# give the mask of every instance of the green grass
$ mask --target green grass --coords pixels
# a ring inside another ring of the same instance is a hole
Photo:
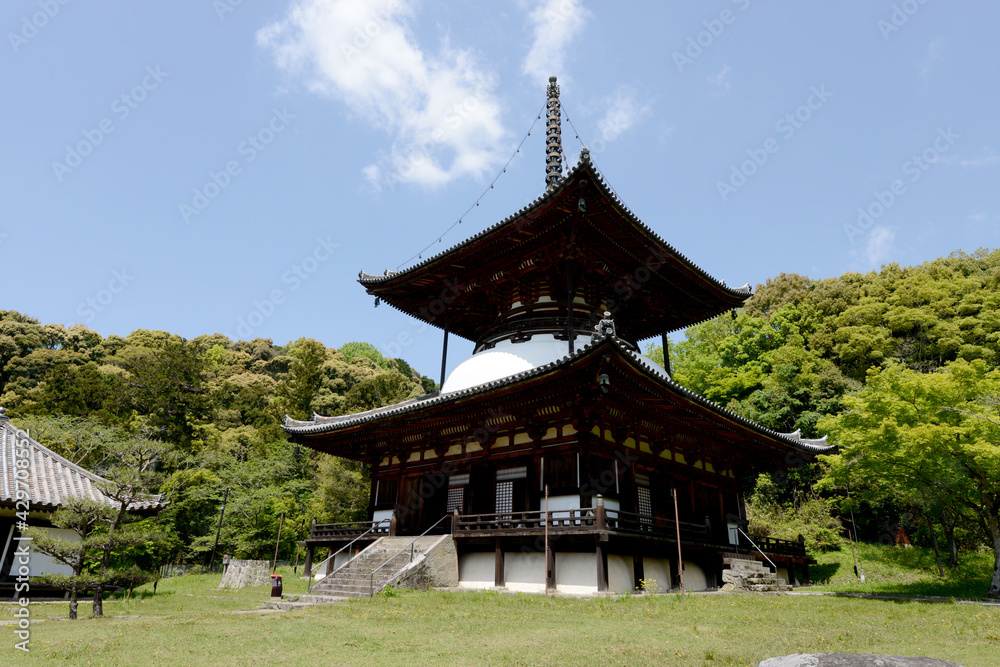
[[[193,575],[162,580],[154,597],[146,585],[130,601],[112,600],[105,603],[106,619],[51,620],[32,626],[31,654],[18,657],[18,664],[123,665],[360,665],[614,665],[618,664],[717,665],[753,665],[763,658],[791,653],[840,652],[922,655],[953,660],[969,667],[995,664],[1000,651],[1000,608],[966,604],[902,602],[814,596],[698,595],[681,600],[677,595],[633,596],[581,599],[517,595],[397,591],[397,596],[347,602],[282,613],[234,613],[258,607],[270,595],[267,587],[230,591],[216,591],[219,575]],[[33,618],[65,619],[66,603],[32,605]],[[306,583],[287,573],[284,591],[303,592]],[[13,608],[4,604],[0,612],[8,620]],[[81,616],[89,615],[90,604],[81,604]]]
[[[949,597],[976,599],[982,598],[989,587],[993,576],[993,553],[984,551],[959,554],[959,567],[953,570],[945,567],[945,578],[939,576],[933,549],[917,547],[906,548],[877,544],[856,544],[867,582],[863,585],[855,575],[850,546],[846,542],[841,550],[816,554],[817,565],[810,567],[810,578],[819,584],[815,589],[828,591]]]

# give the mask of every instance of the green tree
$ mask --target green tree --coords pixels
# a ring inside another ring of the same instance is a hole
[[[829,466],[822,487],[847,487],[876,497],[891,493],[910,506],[917,504],[972,517],[993,548],[995,559],[994,577],[985,595],[992,598],[1000,597],[1000,370],[991,370],[985,362],[957,360],[932,373],[919,373],[894,362],[869,371],[866,386],[857,396],[845,398],[847,412],[820,420],[820,427],[828,429],[841,452],[825,458]]]
[[[155,467],[170,453],[169,444],[134,436],[127,440],[114,442],[108,449],[108,458],[114,463],[106,470],[102,471],[107,481],[98,484],[103,493],[115,503],[116,507],[106,520],[103,544],[100,549],[99,578],[94,588],[93,617],[103,617],[103,604],[104,582],[123,575],[111,569],[112,550],[129,542],[149,540],[149,536],[133,532],[123,536],[118,533],[120,528],[141,518],[131,512],[140,504],[148,501],[148,490],[154,487],[160,476]],[[134,581],[142,573],[129,573],[128,577]]]
[[[57,537],[39,528],[30,528],[25,532],[32,540],[33,548],[72,568],[72,575],[48,574],[37,578],[39,583],[69,591],[69,620],[77,619],[78,595],[92,588],[100,581],[100,577],[89,573],[85,570],[86,560],[89,554],[104,542],[104,538],[96,533],[111,516],[114,510],[105,503],[83,497],[69,498],[52,517],[52,524],[57,527],[73,531],[79,539],[71,540]]]

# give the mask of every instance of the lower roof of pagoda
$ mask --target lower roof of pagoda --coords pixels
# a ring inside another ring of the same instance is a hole
[[[613,335],[607,335],[558,360],[514,375],[455,391],[431,393],[418,398],[355,414],[330,417],[315,416],[310,420],[285,419],[283,426],[290,440],[330,454],[354,460],[375,461],[388,454],[417,449],[439,448],[456,441],[467,441],[512,428],[543,433],[546,428],[568,421],[577,422],[577,432],[588,432],[598,423],[622,434],[621,441],[629,437],[652,443],[661,450],[700,450],[710,446],[714,457],[731,457],[746,461],[757,458],[762,465],[783,465],[789,451],[810,455],[828,453],[833,449],[822,439],[804,439],[800,432],[779,433],[744,418],[675,383],[652,362],[635,353]]]

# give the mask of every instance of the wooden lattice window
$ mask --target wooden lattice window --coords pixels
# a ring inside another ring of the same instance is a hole
[[[511,513],[513,506],[513,481],[499,481],[496,486],[496,513]]]
[[[653,522],[652,516],[653,512],[649,484],[649,476],[636,474],[637,492],[637,499],[638,509],[640,516],[640,522],[645,526],[650,526]]]
[[[447,504],[447,513],[450,514],[457,510],[461,514],[464,510],[464,486],[459,486],[457,487],[451,487],[448,489]]]

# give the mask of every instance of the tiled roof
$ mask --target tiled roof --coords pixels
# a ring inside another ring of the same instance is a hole
[[[0,506],[11,506],[15,504],[17,487],[16,478],[18,450],[28,449],[28,484],[30,508],[55,509],[64,504],[68,498],[84,497],[103,502],[115,507],[119,505],[100,490],[99,484],[108,481],[55,453],[42,445],[14,426],[4,414],[0,411]],[[131,505],[129,509],[133,511],[146,511],[160,508],[166,504],[160,497],[151,495]]]
[[[723,418],[733,421],[760,434],[787,444],[798,450],[814,454],[829,454],[834,448],[826,443],[826,436],[820,439],[806,439],[801,437],[801,432],[779,433],[736,414],[654,371],[639,355],[633,352],[621,341],[613,336],[606,336],[594,341],[573,353],[551,363],[500,379],[465,389],[443,394],[437,392],[391,405],[349,415],[325,417],[314,414],[311,420],[294,420],[286,416],[282,428],[292,436],[305,436],[325,433],[422,410],[429,406],[446,403],[472,396],[486,394],[499,388],[531,378],[542,376],[596,351],[602,345],[613,345],[624,355],[631,357],[643,372],[673,394],[685,397]]]
[[[637,217],[605,182],[603,176],[592,161],[589,150],[584,149],[577,164],[561,180],[561,187],[548,191],[515,213],[477,234],[454,246],[401,271],[385,270],[383,275],[368,274],[363,270],[359,272],[359,282],[366,286],[378,284],[408,273],[412,273],[459,249],[472,245],[503,227],[513,224],[560,195],[563,188],[572,181],[577,172],[586,171],[607,198],[617,204],[630,222],[657,241],[663,248],[683,261],[695,272],[711,283],[734,296],[747,298],[753,292],[749,283],[737,288],[728,287],[725,282],[715,278],[677,250]]]

